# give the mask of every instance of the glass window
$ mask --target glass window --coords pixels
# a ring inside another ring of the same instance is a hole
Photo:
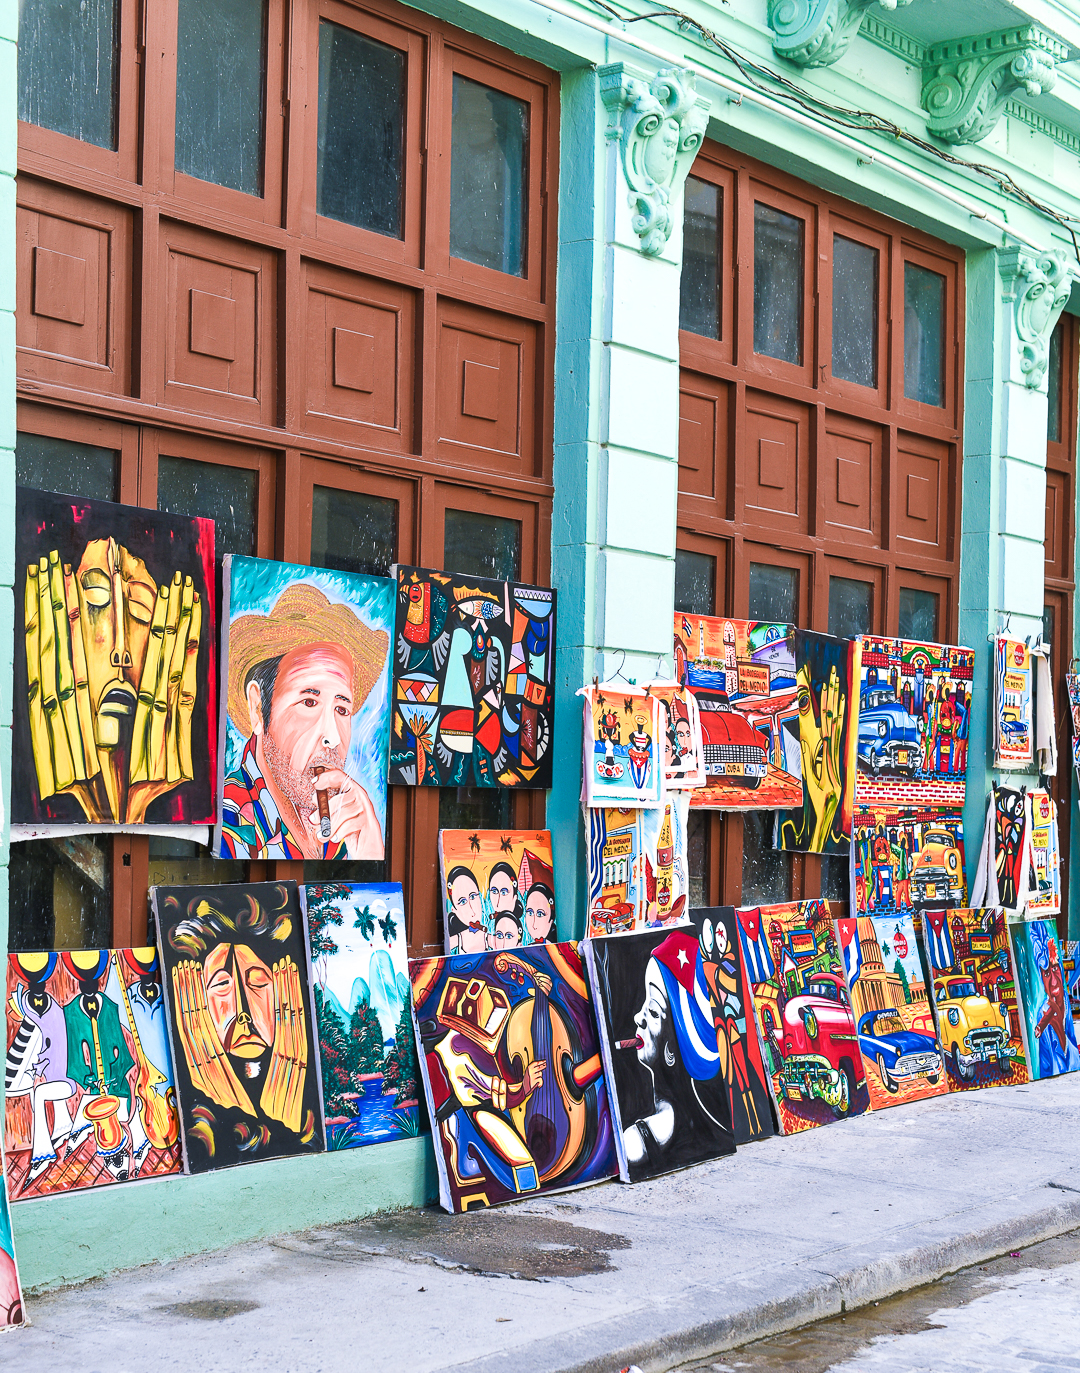
[[[250,867],[246,861],[223,860],[213,857],[210,849],[196,842],[169,837],[150,835],[149,841],[148,885],[207,885],[247,882]]]
[[[380,883],[390,880],[388,863],[384,860],[337,860],[333,861],[311,860],[304,863],[304,881],[310,883],[317,882]],[[389,834],[386,835],[386,847],[389,852]],[[389,822],[389,810],[386,817]]]
[[[821,897],[826,900],[845,902],[850,901],[849,857],[834,855],[822,855],[821,860]]]
[[[804,223],[802,219],[782,212],[756,201],[754,233],[754,352],[801,365],[802,355],[804,276]]]
[[[197,178],[254,195],[262,193],[266,65],[266,0],[178,0],[178,31],[175,154],[175,169]]]
[[[117,38],[118,5],[115,0],[20,0],[18,40],[18,118],[109,150],[116,148]]]
[[[873,600],[873,583],[833,575],[829,580],[829,609],[828,632],[844,639],[872,632]]]
[[[489,788],[441,788],[439,792],[439,828],[462,829],[509,829],[512,824],[510,789],[503,787]]]
[[[692,810],[689,814],[687,829],[687,860],[689,895],[689,904],[692,909],[707,906],[708,883],[708,843],[707,814],[700,810]]]
[[[311,552],[311,566],[329,569],[386,576],[396,559],[398,506],[396,500],[316,485],[313,490]]]
[[[1042,619],[1042,635],[1045,641],[1052,646],[1054,642],[1055,614],[1055,607],[1052,605],[1044,605],[1044,609]]]
[[[529,128],[529,111],[526,102],[456,74],[453,79],[450,232],[451,255],[504,273],[525,275],[527,195],[526,162]]]
[[[715,611],[716,558],[712,556],[678,548],[676,552],[674,611],[700,615],[713,615]]]
[[[879,250],[839,235],[833,235],[833,308],[831,369],[834,377],[870,387],[877,384],[878,296]]]
[[[798,623],[798,569],[755,563],[751,563],[749,570],[749,602],[748,617],[753,620],[794,625]]]
[[[112,918],[111,836],[81,836],[12,843],[10,851],[9,948],[13,950],[72,949],[110,946]]]
[[[521,523],[507,518],[449,509],[445,511],[443,568],[449,572],[509,580],[520,576],[521,548]]]
[[[1060,320],[1052,332],[1049,349],[1048,378],[1048,442],[1058,443],[1062,441],[1061,407],[1063,359],[1063,337],[1064,321]]]
[[[938,635],[938,596],[934,593],[901,586],[899,593],[899,608],[898,633],[900,637],[925,642],[936,642]]]
[[[720,338],[720,275],[722,212],[722,191],[717,185],[689,176],[685,185],[683,259],[680,293],[680,328],[689,332],[713,338]]]
[[[790,901],[792,893],[792,871],[791,854],[772,847],[774,820],[772,812],[752,811],[743,815],[742,906],[752,906]]]
[[[170,456],[161,456],[158,469],[158,509],[173,514],[210,518],[215,521],[215,556],[219,559],[225,554],[254,554],[256,550],[256,522],[257,474],[254,470]]]
[[[924,404],[936,406],[944,406],[944,329],[946,286],[946,277],[909,261],[905,266],[904,370],[904,392],[906,397]]]
[[[118,494],[119,455],[115,450],[55,438],[20,432],[16,439],[16,482],[20,485],[93,499],[115,501]]]
[[[318,214],[399,239],[403,234],[404,147],[406,85],[406,54],[333,23],[320,22],[317,193]]]

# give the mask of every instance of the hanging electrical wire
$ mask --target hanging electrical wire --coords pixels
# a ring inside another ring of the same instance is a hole
[[[703,42],[717,50],[734,65],[748,86],[762,95],[775,99],[777,88],[794,104],[813,116],[841,128],[877,133],[907,144],[944,163],[975,174],[996,186],[1000,193],[1051,219],[1070,237],[1075,258],[1080,265],[1080,243],[1073,225],[1080,224],[1080,217],[1062,212],[1033,196],[1008,174],[989,165],[960,158],[909,132],[893,121],[873,112],[836,104],[802,87],[781,73],[739,52],[702,23],[674,6],[666,6],[641,14],[623,14],[605,0],[590,1],[621,23],[631,24],[653,19],[672,18],[679,30],[692,32]]]

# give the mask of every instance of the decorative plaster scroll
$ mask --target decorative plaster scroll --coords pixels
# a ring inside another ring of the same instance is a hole
[[[866,13],[875,2],[888,11],[910,4],[912,0],[768,0],[768,21],[774,35],[773,50],[778,56],[804,67],[832,65],[843,55],[858,32]]]
[[[621,163],[629,193],[633,231],[639,238],[642,252],[652,257],[662,253],[674,225],[673,206],[706,131],[709,101],[697,97],[695,76],[689,71],[673,68],[659,70],[649,83],[630,75],[621,63],[599,68],[601,97],[611,116],[606,137],[620,143]]]
[[[1008,101],[1020,92],[1031,98],[1050,91],[1056,80],[1055,62],[1069,59],[1069,47],[1033,24],[1022,28],[943,42],[926,49],[921,103],[928,116],[928,131],[952,145],[981,141],[994,129]]]
[[[1080,279],[1080,266],[1059,249],[1040,253],[1022,246],[1001,251],[999,262],[1003,285],[1003,299],[1013,304],[1013,328],[1020,355],[1020,369],[1029,388],[1038,389],[1043,385],[1048,365],[1050,336],[1070,295],[1073,278]]]

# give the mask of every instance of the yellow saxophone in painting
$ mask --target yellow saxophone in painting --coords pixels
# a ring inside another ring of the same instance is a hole
[[[24,620],[30,733],[40,799],[61,793],[73,796],[91,823],[139,823],[151,801],[193,778],[191,729],[197,686],[197,665],[203,606],[191,578],[175,571],[171,582],[157,586],[143,562],[112,538],[89,541],[75,572],[54,549],[26,568]]]

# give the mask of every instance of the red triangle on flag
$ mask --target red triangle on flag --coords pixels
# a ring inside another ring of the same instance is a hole
[[[741,925],[751,942],[756,942],[760,934],[760,908],[738,909],[737,915]]]
[[[941,935],[944,928],[947,915],[947,911],[923,911],[923,918],[929,922],[936,935]]]

